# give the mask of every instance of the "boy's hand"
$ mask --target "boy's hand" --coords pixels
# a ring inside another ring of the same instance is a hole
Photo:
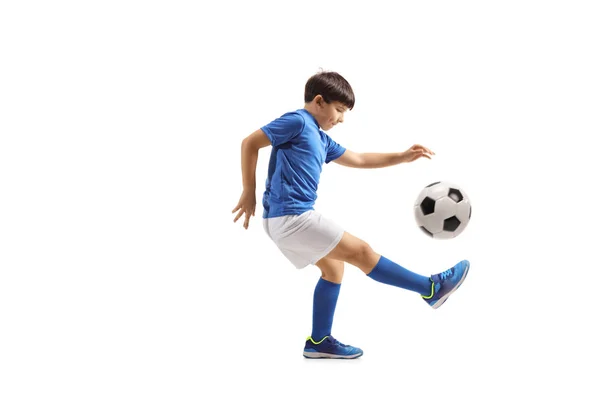
[[[239,201],[236,207],[231,211],[234,213],[239,210],[238,213],[234,219],[234,223],[245,213],[245,218],[243,226],[246,229],[248,229],[249,221],[251,216],[254,216],[255,212],[256,202],[256,198],[254,193],[244,191],[241,196]]]
[[[405,162],[411,162],[423,157],[430,159],[432,155],[436,155],[431,150],[419,144],[415,144],[402,154],[403,160]]]

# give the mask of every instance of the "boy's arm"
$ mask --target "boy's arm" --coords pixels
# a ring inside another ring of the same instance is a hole
[[[346,150],[341,156],[334,161],[334,162],[343,166],[355,168],[361,168],[365,169],[370,168],[379,168],[386,167],[398,164],[402,162],[402,153],[358,153],[348,150]]]
[[[338,158],[333,162],[348,167],[367,169],[370,168],[381,168],[395,165],[406,162],[410,162],[423,157],[430,159],[435,153],[421,145],[416,144],[411,147],[407,151],[394,153],[358,153],[348,150],[347,150]]]
[[[243,191],[238,203],[231,213],[239,212],[234,219],[234,224],[245,213],[244,228],[248,229],[250,217],[254,215],[256,204],[256,169],[259,150],[271,144],[271,142],[263,131],[259,129],[244,139],[241,146],[241,165],[242,171]]]
[[[262,129],[258,129],[258,130],[249,135],[242,141],[241,152],[241,162],[242,172],[243,190],[248,192],[255,193],[256,183],[255,176],[259,150],[272,144]]]

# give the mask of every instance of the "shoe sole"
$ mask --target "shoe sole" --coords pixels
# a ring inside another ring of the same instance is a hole
[[[304,358],[315,359],[354,359],[359,357],[363,355],[363,352],[356,354],[344,356],[345,355],[337,355],[328,353],[310,352],[306,352],[306,350],[303,354]]]
[[[462,277],[458,284],[450,291],[437,301],[431,308],[436,309],[443,305],[450,295],[452,294],[461,286],[465,279],[467,275],[470,268],[470,265],[466,267]]]

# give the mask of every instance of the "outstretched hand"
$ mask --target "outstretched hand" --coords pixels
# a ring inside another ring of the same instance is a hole
[[[435,155],[435,153],[429,149],[419,144],[415,144],[403,153],[403,162],[411,162],[416,160],[420,158],[426,158],[431,159],[431,156]]]
[[[245,217],[243,225],[244,229],[248,229],[250,217],[255,215],[256,201],[255,194],[244,191],[241,196],[237,205],[232,211],[232,213],[239,211],[233,221],[235,223],[241,216],[245,214]]]

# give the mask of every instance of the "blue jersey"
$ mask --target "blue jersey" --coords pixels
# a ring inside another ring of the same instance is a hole
[[[289,112],[274,120],[261,128],[271,142],[272,148],[265,191],[263,197],[263,218],[267,218],[288,215],[297,215],[313,209],[317,196],[317,191],[323,164],[331,162],[342,155],[346,149],[334,141],[331,137],[321,130],[315,118],[305,108],[293,112]]]

